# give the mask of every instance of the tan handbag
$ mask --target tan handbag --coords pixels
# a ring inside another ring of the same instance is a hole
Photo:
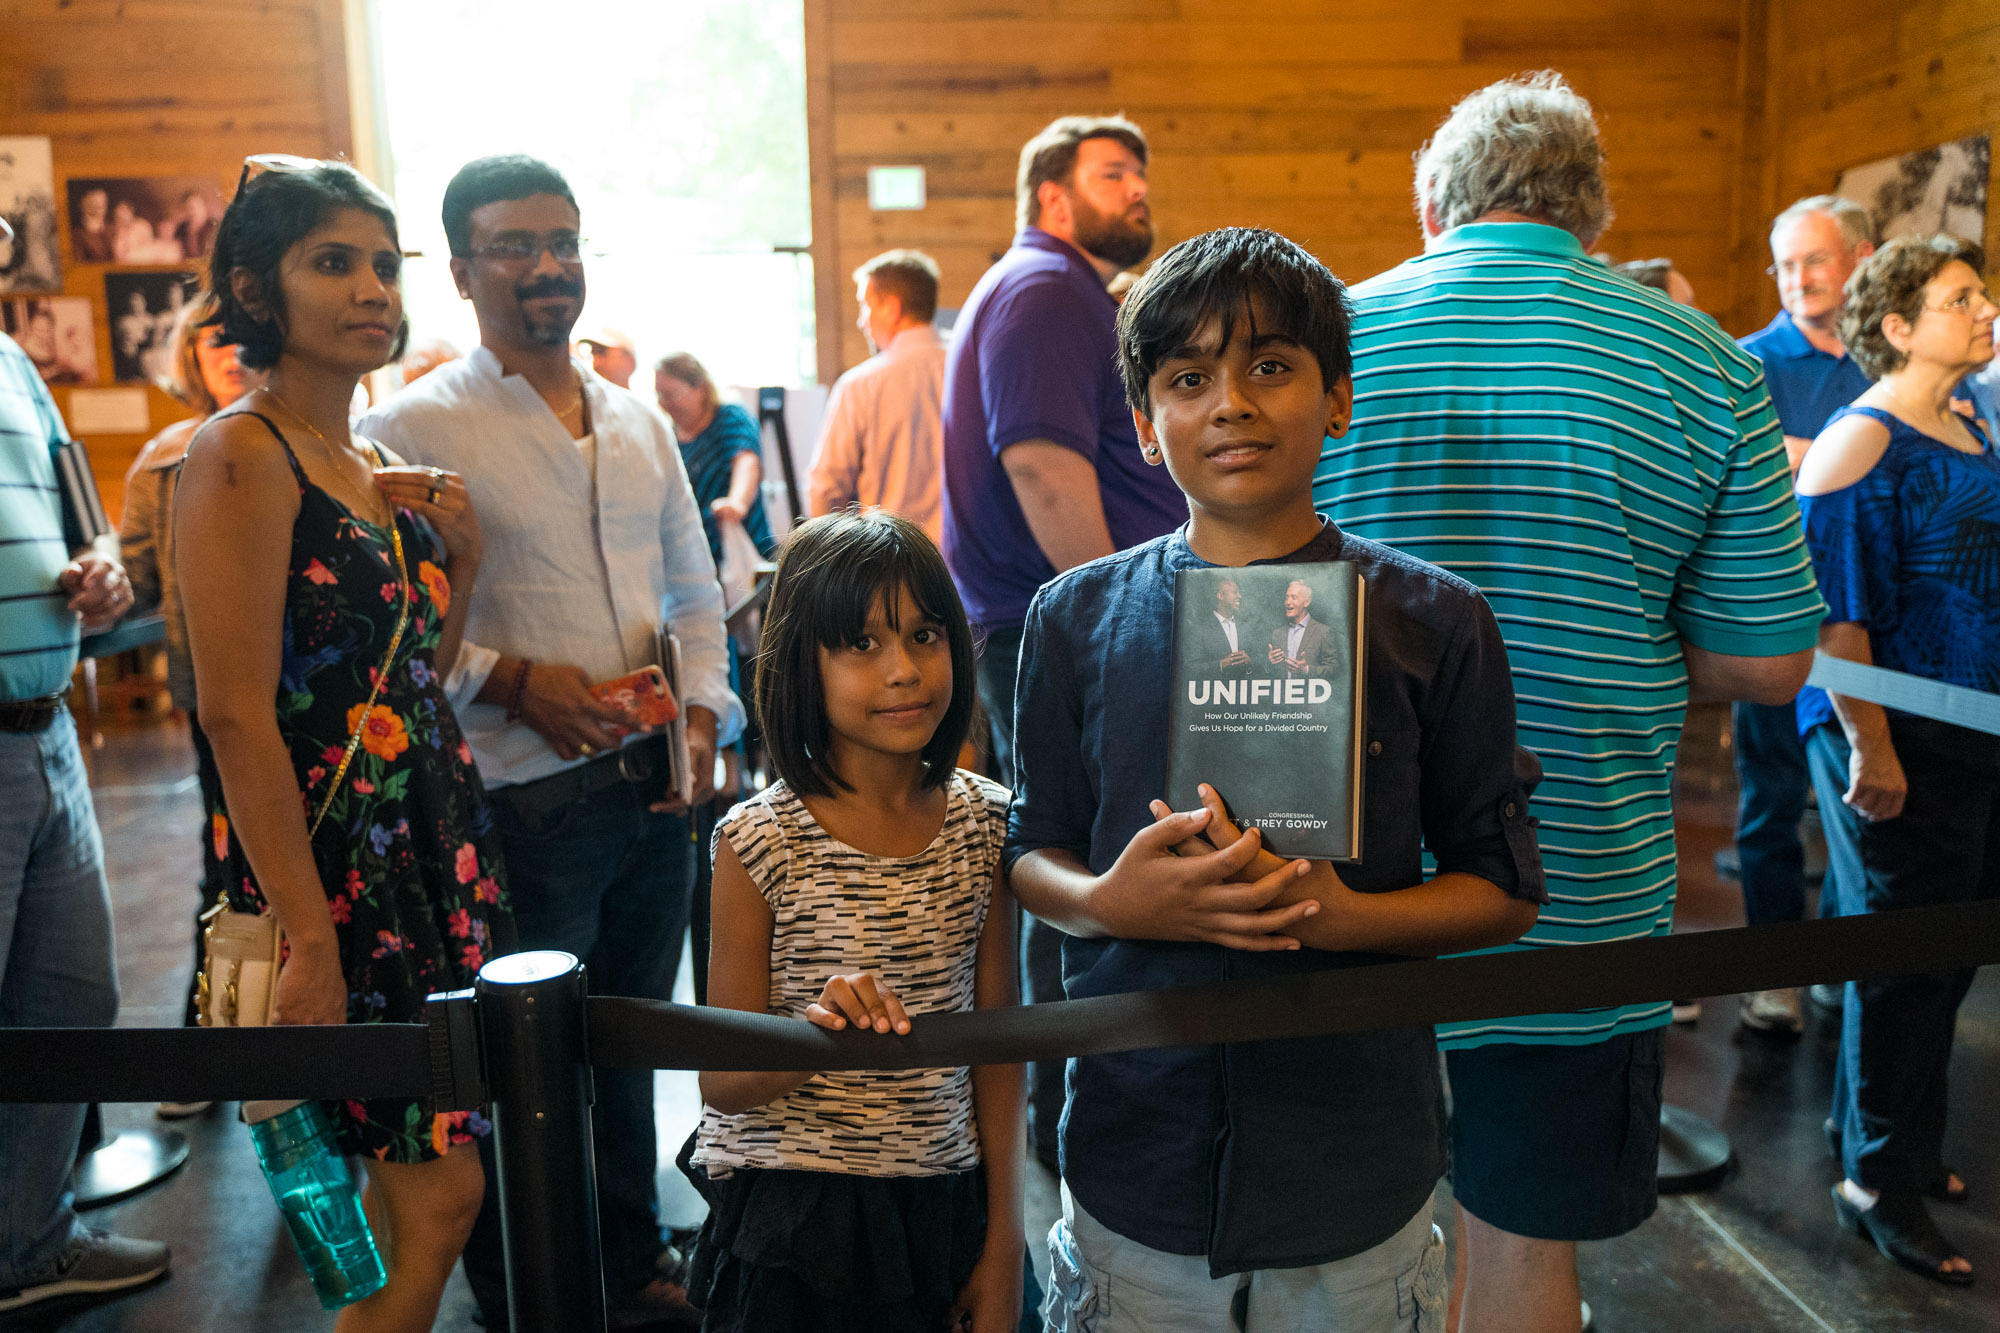
[[[283,956],[283,938],[275,914],[232,912],[224,901],[204,913],[204,962],[197,980],[197,1010],[202,1027],[269,1026],[275,1003],[276,983]],[[408,623],[411,589],[399,530],[392,515],[389,527],[402,589],[399,615],[388,650],[320,808],[308,829],[309,841],[324,820],[359,747],[363,729],[391,667]]]

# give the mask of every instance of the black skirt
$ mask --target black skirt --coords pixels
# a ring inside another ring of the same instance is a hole
[[[938,1333],[983,1251],[987,1226],[987,1192],[983,1168],[941,1175],[878,1177],[783,1169],[740,1168],[714,1179],[691,1162],[692,1136],[676,1161],[711,1209],[696,1242],[688,1285],[689,1300],[705,1310],[705,1333]]]

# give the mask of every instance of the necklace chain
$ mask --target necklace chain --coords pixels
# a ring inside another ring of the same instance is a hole
[[[579,410],[583,404],[583,384],[580,373],[577,377],[575,387],[576,391],[574,396],[568,405],[558,410],[551,405],[550,410],[561,419],[567,418],[571,413]]]
[[[338,453],[324,434],[308,419],[284,399],[273,389],[266,385],[263,391],[276,403],[303,425],[320,444],[340,481],[346,486],[352,496],[361,501],[360,511],[376,521],[378,526],[383,525],[378,518],[385,506],[380,496],[368,497],[355,485],[342,464]],[[392,513],[389,522],[394,522]]]

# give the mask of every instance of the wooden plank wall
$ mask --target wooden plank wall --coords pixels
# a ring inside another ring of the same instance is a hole
[[[890,246],[918,246],[944,267],[944,304],[957,306],[1013,232],[1013,182],[1020,145],[1057,114],[1123,111],[1147,130],[1154,152],[1151,176],[1160,247],[1220,224],[1269,225],[1299,240],[1345,279],[1361,280],[1421,248],[1411,202],[1411,156],[1457,99],[1495,79],[1543,66],[1560,68],[1597,107],[1609,154],[1617,220],[1603,244],[1623,259],[1670,254],[1712,302],[1726,306],[1735,287],[1735,221],[1739,181],[1741,9],[1764,0],[1512,0],[1501,6],[1457,0],[1415,7],[1395,0],[1290,0],[1271,8],[1237,10],[1186,0],[806,0],[819,325],[841,336],[821,339],[821,373],[826,379],[865,356],[849,272]],[[931,202],[919,212],[871,212],[865,199],[868,165],[923,164]]]
[[[1769,218],[1796,198],[1830,190],[1844,168],[1985,131],[2000,145],[2000,5],[1991,0],[1904,0],[1890,5],[1871,0],[1770,0],[1759,134],[1749,139],[1750,155],[1758,158],[1755,191],[1745,192],[1745,249],[1734,321],[1748,328],[1763,324],[1776,310],[1775,292],[1762,268],[1769,262],[1765,236]],[[1990,181],[1985,246],[1990,259],[2000,253],[2000,175]]]
[[[100,369],[109,384],[111,360],[104,296],[105,265],[77,264],[69,250],[65,183],[68,177],[191,175],[212,178],[228,197],[246,154],[277,151],[319,156],[349,152],[351,140],[342,0],[0,0],[0,134],[48,135],[52,140],[57,206],[63,217],[64,293],[92,300]],[[123,474],[147,436],[102,435],[88,438],[95,470],[113,521],[122,509]],[[147,390],[154,431],[188,414],[172,397],[153,387]],[[70,389],[56,387],[57,404],[66,407]]]

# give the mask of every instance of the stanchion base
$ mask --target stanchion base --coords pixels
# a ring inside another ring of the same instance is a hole
[[[76,1197],[74,1206],[79,1210],[101,1207],[126,1199],[149,1188],[183,1166],[189,1157],[189,1142],[183,1134],[170,1130],[139,1129],[122,1131],[79,1159],[75,1171]]]
[[[1661,1108],[1661,1134],[1658,1159],[1658,1190],[1664,1194],[1698,1191],[1710,1188],[1723,1181],[1734,1154],[1728,1135],[1705,1119],[1683,1108],[1668,1104]]]

